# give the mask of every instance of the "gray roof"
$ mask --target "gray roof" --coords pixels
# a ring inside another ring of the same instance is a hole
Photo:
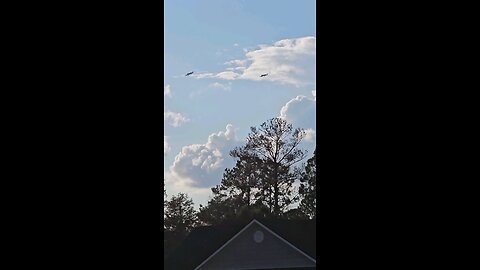
[[[183,242],[165,261],[165,269],[191,270],[198,266],[223,245],[233,237],[250,222],[231,222],[216,226],[204,226],[195,228],[187,237]],[[294,246],[312,258],[316,259],[316,220],[292,220],[270,219],[257,219],[257,221],[264,225]]]

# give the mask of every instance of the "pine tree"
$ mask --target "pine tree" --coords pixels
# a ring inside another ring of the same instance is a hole
[[[197,224],[196,212],[193,207],[193,200],[183,193],[180,193],[171,197],[171,199],[166,202],[165,213],[165,217],[164,224],[166,230],[171,231],[184,236]]]
[[[256,196],[257,196],[259,180],[262,174],[262,162],[259,158],[250,156],[240,156],[236,163],[235,167],[231,169],[226,169],[219,189],[237,201],[239,205],[236,206],[249,206],[253,204]]]
[[[302,211],[304,213],[311,218],[316,219],[316,198],[317,194],[316,185],[316,149],[313,156],[313,157],[308,160],[305,167],[305,171],[302,173],[300,181],[301,181],[299,192],[302,199],[299,207]]]
[[[237,161],[235,167],[225,170],[221,183],[212,189],[213,196],[209,201],[207,206],[200,206],[200,210],[198,216],[202,224],[209,225],[216,225],[228,220],[241,219],[247,219],[253,216],[265,216],[265,206],[260,203],[261,201],[257,199],[259,196],[259,191],[258,182],[261,177],[262,169],[261,160],[255,157],[250,157],[242,156]]]
[[[231,151],[230,155],[237,158],[256,158],[261,161],[258,169],[260,176],[258,180],[258,189],[257,198],[269,207],[271,213],[278,217],[293,201],[292,196],[292,184],[298,176],[292,166],[305,158],[306,154],[305,150],[299,149],[299,145],[305,134],[304,130],[299,128],[295,129],[282,118],[273,118],[261,124],[259,128],[253,127],[248,135],[246,145],[241,147],[238,147]]]
[[[219,192],[219,186],[217,185],[216,187],[212,188],[213,196],[208,202],[207,206],[200,205],[198,215],[199,222],[203,225],[216,225],[221,223],[227,220],[231,220],[235,219],[236,211],[235,202],[230,198],[224,194]]]

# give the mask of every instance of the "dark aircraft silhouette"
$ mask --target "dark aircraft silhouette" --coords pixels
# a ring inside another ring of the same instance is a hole
[[[184,76],[188,76],[194,73],[193,71],[188,73]]]
[[[260,77],[264,77],[268,75],[268,73],[260,75]]]

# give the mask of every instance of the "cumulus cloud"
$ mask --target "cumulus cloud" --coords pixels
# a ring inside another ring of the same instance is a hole
[[[170,85],[166,85],[165,87],[164,85],[164,96],[172,97],[171,87]]]
[[[167,153],[170,151],[170,147],[169,144],[167,140],[168,137],[166,136],[164,136],[164,156],[168,154]]]
[[[194,206],[197,210],[200,204],[207,205],[209,197],[212,193],[211,191],[211,187],[197,187],[193,186],[187,181],[185,181],[173,173],[169,172],[164,172],[165,186],[167,193],[167,199],[170,199],[172,195],[178,194],[179,192],[186,193],[193,199]]]
[[[306,129],[315,129],[316,121],[316,103],[315,99],[310,98],[303,96],[298,96],[293,99],[289,101],[281,108],[280,113],[280,117],[284,119],[288,122],[293,124],[295,128],[298,127]]]
[[[315,84],[316,60],[316,37],[309,36],[293,39],[286,39],[278,41],[270,45],[260,45],[255,49],[250,51],[246,50],[244,59],[237,59],[226,62],[225,64],[231,66],[224,71],[216,73],[202,73],[195,75],[195,78],[201,79],[208,78],[215,78],[227,80],[235,80],[270,81],[282,84],[289,84],[297,87]],[[269,73],[269,76],[260,78],[259,74]]]
[[[283,118],[294,126],[294,128],[304,128],[306,135],[301,146],[308,151],[309,154],[313,154],[315,148],[316,142],[316,100],[315,95],[313,90],[312,92],[313,98],[302,96],[298,96],[289,101],[281,108],[279,117]]]
[[[185,123],[189,121],[189,119],[185,116],[180,113],[178,113],[170,111],[166,111],[165,113],[164,111],[164,121],[174,127],[178,127]]]
[[[228,124],[225,131],[222,131],[209,135],[206,143],[202,144],[194,144],[183,147],[180,153],[177,154],[173,164],[170,168],[170,177],[176,181],[180,181],[184,185],[201,188],[210,187],[219,183],[222,177],[224,169],[233,167],[235,160],[229,156],[229,151],[241,144],[236,138],[233,124]]]

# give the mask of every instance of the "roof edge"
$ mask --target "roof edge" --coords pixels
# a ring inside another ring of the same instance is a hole
[[[244,231],[253,224],[256,223],[269,232],[294,249],[295,250],[303,255],[316,264],[316,260],[311,257],[301,250],[296,247],[292,244],[283,238],[263,224],[254,218],[251,222],[250,222],[229,240],[219,248],[200,264],[193,270],[197,270],[206,263],[236,238]]]
[[[256,222],[262,227],[284,242],[297,251],[312,261],[316,264],[316,260],[311,257],[307,254],[292,244],[276,233],[274,232],[266,226],[258,221],[254,219],[252,222],[254,221]]]

